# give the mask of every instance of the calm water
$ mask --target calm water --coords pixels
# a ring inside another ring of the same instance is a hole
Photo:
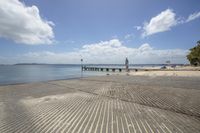
[[[36,82],[53,80],[66,79],[76,78],[80,78],[81,76],[81,66],[79,65],[4,65],[6,66],[0,65],[0,85],[11,84],[21,83]],[[93,76],[102,75],[106,75],[106,72],[96,72],[87,71],[83,72],[83,77]],[[130,68],[139,68],[151,66],[151,67],[162,66],[164,65],[160,64],[162,65],[146,64],[141,65],[133,64],[135,65],[130,65]],[[112,67],[121,68],[125,66],[123,65],[86,65],[89,66],[93,66],[108,67]]]
[[[0,66],[0,85],[11,84],[22,83],[35,82],[52,80],[65,79],[76,78],[80,78],[81,76],[81,66],[79,65],[6,65],[4,66]],[[85,77],[97,75],[105,75],[105,73],[97,72],[83,72],[83,77]]]

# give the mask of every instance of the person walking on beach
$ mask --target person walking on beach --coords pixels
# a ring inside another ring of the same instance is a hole
[[[129,70],[129,62],[127,56],[125,62],[126,72],[130,71]]]

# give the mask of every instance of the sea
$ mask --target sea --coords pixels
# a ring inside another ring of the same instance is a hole
[[[0,65],[0,85],[6,85],[13,84],[26,83],[39,82],[55,80],[67,79],[71,79],[84,77],[95,76],[105,75],[108,73],[104,72],[84,71],[82,73],[81,69],[81,65],[67,64],[18,64],[14,65]],[[90,64],[86,66],[109,67],[123,68],[125,66],[121,64],[116,65],[108,64],[96,64],[94,65]],[[130,65],[130,67],[135,68],[147,67],[164,66],[161,64],[155,64],[157,65],[151,64],[145,64],[141,65]]]

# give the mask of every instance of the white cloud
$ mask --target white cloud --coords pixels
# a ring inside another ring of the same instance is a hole
[[[153,48],[147,43],[146,43],[142,45],[137,49],[142,52],[145,51],[143,52],[153,50]]]
[[[140,26],[134,26],[135,29],[138,30],[142,29],[142,27]]]
[[[0,37],[10,39],[16,42],[16,43],[20,43],[33,45],[38,44],[51,44],[54,37],[53,29],[52,31],[53,22],[42,19],[39,14],[39,9],[35,6],[34,5],[30,7],[27,6],[22,3],[18,0],[0,0]]]
[[[195,12],[197,13],[194,13],[188,16],[188,17],[186,21],[187,22],[189,22],[196,19],[200,17],[200,12]]]
[[[176,18],[176,14],[174,13],[172,9],[166,9],[166,10],[161,12],[161,13],[154,17],[153,16],[149,22],[145,22],[143,26],[136,26],[134,27],[138,30],[143,30],[142,33],[142,37],[150,36],[151,35],[161,32],[163,32],[171,30],[171,28],[180,24],[182,24],[187,23],[196,19],[200,17],[200,12],[192,13],[194,14],[189,15],[187,19],[184,19],[184,17]]]
[[[177,23],[177,21],[175,17],[177,15],[172,11],[174,10],[168,9],[164,11],[163,11],[159,14],[156,16],[152,18],[151,18],[150,22],[144,24],[143,29],[144,31],[142,35],[143,37],[147,36],[161,32],[167,31],[171,29],[171,27],[175,26]]]
[[[124,63],[125,58],[128,57],[130,63],[138,64],[139,63],[165,63],[166,60],[171,60],[172,63],[185,63],[187,62],[186,57],[188,50],[175,49],[163,50],[155,49],[151,47],[148,43],[146,43],[137,48],[125,47],[127,46],[123,45],[121,41],[117,39],[111,39],[113,40],[98,42],[100,43],[89,44],[82,46],[83,47],[73,52],[57,53],[47,51],[39,52],[30,52],[26,54],[17,56],[12,58],[8,58],[3,61],[11,61],[6,63],[16,63],[23,62],[34,63],[32,62],[41,63],[65,63],[76,64],[80,63],[80,59],[83,58],[85,63],[117,64],[121,64]]]

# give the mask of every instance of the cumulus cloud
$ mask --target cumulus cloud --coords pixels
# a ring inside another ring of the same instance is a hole
[[[167,31],[171,29],[171,27],[175,26],[177,23],[177,21],[175,17],[177,15],[172,11],[174,10],[168,9],[164,11],[163,11],[159,14],[156,16],[152,18],[151,18],[150,22],[146,22],[143,27],[144,33],[143,31],[143,36],[147,36],[161,32]]]
[[[196,19],[200,17],[200,12],[195,12],[197,13],[194,13],[188,16],[188,17],[186,21],[187,22],[189,22]]]
[[[12,61],[12,63],[26,62],[31,63],[35,62],[38,63],[61,63],[78,64],[80,63],[80,59],[83,58],[84,59],[84,63],[105,64],[120,64],[124,63],[125,58],[128,57],[131,64],[132,63],[136,64],[143,63],[165,63],[166,60],[171,60],[172,63],[185,63],[187,62],[186,57],[188,50],[176,49],[162,50],[156,49],[150,46],[150,44],[146,43],[137,48],[126,47],[120,40],[116,39],[111,39],[113,40],[98,42],[100,43],[88,44],[83,46],[79,49],[73,52],[57,53],[47,51],[39,52],[31,52],[11,58],[7,59],[7,61]]]
[[[176,15],[172,9],[165,9],[167,10],[163,11],[156,16],[151,18],[152,19],[148,22],[144,22],[144,25],[142,26],[136,26],[134,27],[138,30],[142,30],[142,37],[150,36],[151,35],[161,32],[163,32],[171,30],[171,28],[180,24],[182,24],[187,23],[196,19],[200,17],[200,12],[192,13],[194,14],[189,15],[187,19],[183,18],[185,17],[180,18],[176,18]]]
[[[35,6],[34,5],[30,7],[27,6],[18,0],[0,0],[0,37],[10,39],[17,43],[30,44],[28,45],[43,44],[51,44],[54,37],[54,35],[52,27],[54,25],[53,22],[42,19],[39,13],[39,9]]]

